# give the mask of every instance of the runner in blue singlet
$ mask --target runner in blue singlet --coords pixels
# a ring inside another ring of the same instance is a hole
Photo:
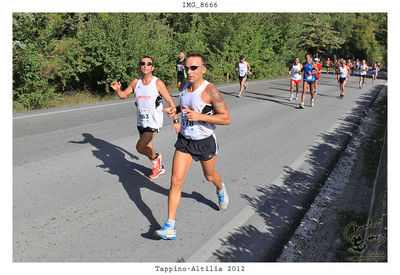
[[[303,64],[303,68],[302,71],[304,72],[303,81],[303,86],[302,101],[299,107],[297,108],[302,109],[304,109],[304,103],[308,87],[310,87],[311,98],[310,102],[310,106],[313,107],[314,105],[314,94],[315,74],[319,71],[317,68],[316,64],[312,61],[312,57],[310,54],[306,54],[305,57],[307,61]]]

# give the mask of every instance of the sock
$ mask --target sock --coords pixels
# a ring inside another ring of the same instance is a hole
[[[168,219],[167,221],[167,225],[168,224],[172,227],[174,228],[175,226],[175,220]]]
[[[218,195],[223,195],[225,187],[224,189],[224,185],[222,190],[218,190]]]
[[[153,159],[149,158],[150,160],[154,160],[158,158],[159,154],[157,153],[156,152],[156,157]]]

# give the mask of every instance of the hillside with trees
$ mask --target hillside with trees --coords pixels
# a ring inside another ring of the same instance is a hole
[[[43,108],[63,94],[73,91],[104,95],[112,93],[108,86],[112,81],[119,80],[125,88],[131,80],[138,76],[137,64],[141,56],[150,55],[155,61],[155,75],[161,79],[168,85],[176,84],[175,62],[180,51],[198,50],[205,55],[208,68],[206,78],[215,84],[236,80],[235,65],[241,54],[252,64],[253,78],[258,79],[277,77],[287,70],[288,65],[297,55],[303,60],[304,53],[308,52],[323,59],[337,57],[366,59],[369,64],[373,60],[381,62],[385,68],[387,64],[387,13],[175,13],[14,13],[13,18],[13,99],[14,109],[19,106],[28,110]]]

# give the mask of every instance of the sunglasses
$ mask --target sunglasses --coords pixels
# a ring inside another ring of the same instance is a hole
[[[205,65],[206,64],[202,64],[198,65],[186,66],[184,66],[185,70],[187,70],[188,72],[189,69],[193,71],[200,67],[201,66]]]
[[[152,66],[153,63],[151,62],[140,62],[139,64],[142,66],[147,65],[148,66]]]

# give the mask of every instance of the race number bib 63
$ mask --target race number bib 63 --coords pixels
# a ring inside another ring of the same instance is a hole
[[[151,110],[147,109],[140,109],[138,110],[139,114],[139,119],[143,121],[149,121],[151,116]]]

